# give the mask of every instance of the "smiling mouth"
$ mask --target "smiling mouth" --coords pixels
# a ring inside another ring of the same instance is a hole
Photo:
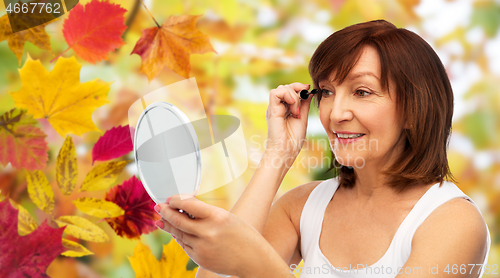
[[[361,133],[357,134],[347,134],[335,133],[335,136],[339,139],[355,139],[363,136],[366,135]]]

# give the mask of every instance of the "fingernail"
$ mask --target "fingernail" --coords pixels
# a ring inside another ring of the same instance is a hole
[[[158,204],[154,206],[155,211],[159,214],[160,214],[160,209],[161,209],[159,205]]]
[[[171,236],[175,239],[177,238],[173,235]]]
[[[300,106],[297,106],[297,112],[299,120],[300,118],[300,108],[299,110]]]
[[[166,201],[166,204],[170,204],[169,203],[171,199],[171,197],[168,197]]]
[[[156,226],[157,226],[161,229],[165,228],[164,227],[164,223],[163,222],[158,220],[158,221],[155,222]]]

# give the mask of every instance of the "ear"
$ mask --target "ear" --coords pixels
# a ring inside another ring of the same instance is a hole
[[[410,125],[407,120],[405,120],[404,125],[404,129],[412,129],[413,127],[413,125]]]

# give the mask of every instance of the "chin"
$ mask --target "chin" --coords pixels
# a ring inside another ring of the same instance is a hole
[[[365,158],[362,156],[357,155],[353,153],[344,153],[340,154],[335,154],[335,159],[336,157],[337,162],[343,166],[357,168],[362,168],[365,166],[366,162]]]

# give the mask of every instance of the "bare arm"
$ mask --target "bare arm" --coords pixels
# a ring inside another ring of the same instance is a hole
[[[239,217],[248,224],[252,226],[262,234],[273,201],[286,173],[290,166],[284,163],[285,158],[275,154],[265,153],[261,160],[257,169],[251,180],[239,199],[233,207],[230,212]],[[291,165],[295,158],[287,158]]]
[[[258,232],[262,234],[271,206],[272,202],[283,179],[289,167],[284,162],[284,158],[279,155],[270,153],[265,153],[262,158],[257,168],[255,173],[239,199],[230,211],[240,218],[246,223],[254,227]],[[196,278],[214,278],[221,277],[216,274],[205,269],[199,268]],[[289,159],[289,163],[293,162],[293,159]]]

